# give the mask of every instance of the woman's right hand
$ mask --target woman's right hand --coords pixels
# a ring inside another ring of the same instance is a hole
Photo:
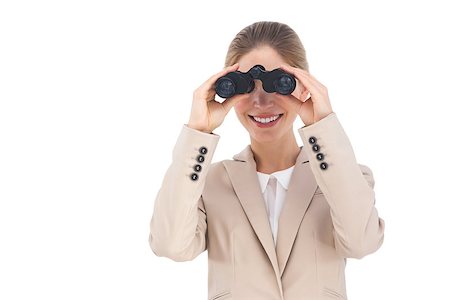
[[[236,95],[230,98],[225,99],[222,103],[215,101],[215,83],[220,77],[225,75],[230,72],[237,70],[239,66],[237,62],[236,64],[225,68],[220,72],[212,76],[194,91],[190,118],[188,123],[188,127],[204,132],[210,133],[222,124],[226,115],[239,99],[241,99],[240,95]]]

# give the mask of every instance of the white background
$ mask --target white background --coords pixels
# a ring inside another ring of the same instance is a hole
[[[331,104],[352,143],[358,162],[370,166],[375,178],[376,206],[386,225],[385,242],[379,251],[360,260],[349,259],[347,266],[347,287],[349,299],[442,299],[448,296],[449,245],[448,140],[449,66],[449,17],[443,1],[197,1],[74,1],[1,1],[0,9],[0,299],[207,299],[207,251],[191,262],[179,263],[155,256],[148,245],[149,224],[155,197],[171,159],[171,152],[182,126],[189,118],[193,91],[212,75],[222,70],[228,45],[237,32],[254,22],[264,20],[285,22],[298,33],[306,49],[311,73],[328,88]],[[216,133],[221,137],[212,162],[231,158],[251,141],[232,110]],[[298,117],[294,130],[304,125]]]

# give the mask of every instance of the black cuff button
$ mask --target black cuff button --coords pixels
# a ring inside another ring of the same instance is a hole
[[[326,162],[322,162],[320,165],[320,168],[324,170],[327,169],[328,165]]]
[[[197,157],[197,161],[200,163],[204,162],[205,158],[203,155],[198,155]]]
[[[198,174],[194,173],[192,173],[191,176],[190,176],[193,181],[196,181],[198,178],[199,177]]]
[[[194,166],[194,170],[197,172],[200,172],[202,169],[201,165],[198,164]]]
[[[318,153],[316,156],[317,159],[319,160],[323,160],[324,159],[324,155],[322,153]]]
[[[199,150],[200,153],[202,154],[206,154],[208,151],[206,147],[201,147]]]
[[[312,146],[312,148],[314,152],[318,152],[320,149],[319,145],[315,144]]]
[[[309,143],[312,144],[316,143],[316,138],[313,136],[312,135],[309,139]]]

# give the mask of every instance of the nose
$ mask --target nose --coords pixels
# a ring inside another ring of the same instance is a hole
[[[255,85],[254,89],[250,94],[250,98],[253,105],[257,108],[263,110],[270,108],[274,106],[274,102],[275,100],[272,94],[265,91],[264,90],[262,86],[262,82],[259,80],[255,80]]]

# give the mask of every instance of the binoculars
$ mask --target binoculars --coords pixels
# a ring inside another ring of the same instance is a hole
[[[230,72],[218,79],[215,83],[215,92],[222,98],[229,98],[237,94],[251,93],[255,86],[254,80],[258,79],[262,81],[264,91],[268,93],[276,92],[283,95],[287,95],[292,93],[297,85],[294,77],[280,68],[275,69],[271,71],[266,71],[262,65],[254,65],[249,71],[245,73],[238,71]]]

